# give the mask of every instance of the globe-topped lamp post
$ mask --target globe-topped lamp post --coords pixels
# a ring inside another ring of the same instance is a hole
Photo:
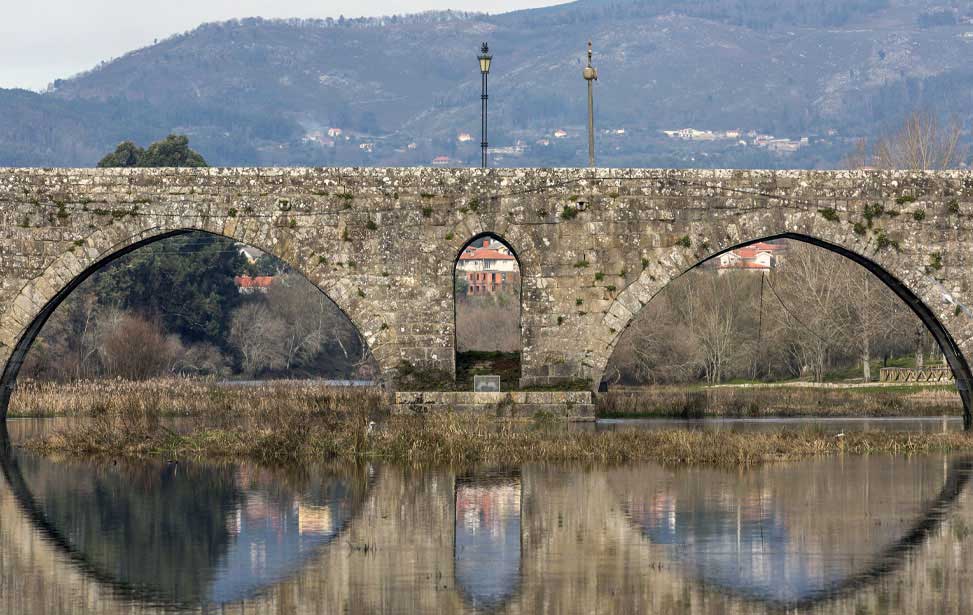
[[[481,52],[478,57],[482,81],[482,85],[481,102],[482,106],[481,115],[481,168],[487,168],[487,153],[488,147],[487,130],[488,76],[491,66],[492,56],[489,51],[488,43],[484,42],[481,46]]]

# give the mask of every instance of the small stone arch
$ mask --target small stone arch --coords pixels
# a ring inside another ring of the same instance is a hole
[[[954,375],[956,385],[964,406],[964,425],[967,430],[973,427],[973,374],[962,350],[939,315],[930,306],[934,289],[927,284],[920,284],[920,276],[914,271],[902,266],[896,256],[880,258],[866,256],[863,249],[869,243],[854,235],[850,247],[819,237],[799,232],[785,231],[762,236],[707,252],[701,259],[698,252],[690,259],[696,261],[684,268],[678,258],[668,263],[668,275],[659,277],[645,272],[616,298],[601,324],[608,329],[605,336],[609,341],[599,354],[595,374],[600,384],[609,359],[622,334],[630,325],[638,311],[674,280],[699,267],[706,261],[732,250],[762,241],[789,239],[813,245],[848,258],[874,275],[896,294],[924,324],[939,345]],[[900,272],[911,275],[901,277],[892,272]]]
[[[525,317],[526,312],[525,303],[525,291],[527,275],[523,256],[531,254],[532,242],[522,241],[522,245],[529,247],[527,252],[522,252],[510,241],[499,233],[487,230],[481,230],[461,243],[458,243],[453,252],[450,282],[453,310],[452,316],[453,333],[454,369],[455,370],[455,357],[458,352],[457,309],[457,303],[455,293],[455,281],[460,259],[464,251],[477,240],[488,238],[496,239],[508,248],[516,260],[520,279],[520,287],[518,295],[518,329],[520,333],[520,340],[521,354],[527,346],[527,340],[529,332]],[[519,236],[523,240],[528,239],[517,229],[512,227],[508,229],[511,235]],[[523,370],[523,363],[521,359],[521,374]]]

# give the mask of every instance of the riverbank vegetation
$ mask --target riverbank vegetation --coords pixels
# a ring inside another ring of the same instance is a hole
[[[596,394],[596,413],[599,418],[669,418],[698,419],[724,417],[863,417],[962,416],[962,403],[953,385],[804,386],[790,385],[729,386],[713,387],[674,385],[648,387]],[[232,413],[236,407],[245,413],[256,404],[262,408],[272,404],[282,410],[291,409],[295,411],[318,407],[335,408],[346,402],[353,405],[363,397],[374,397],[378,406],[387,407],[392,399],[374,388],[333,387],[321,380],[284,380],[261,383],[237,383],[189,378],[167,378],[146,380],[96,380],[65,383],[23,380],[16,386],[9,408],[9,417],[88,417],[108,413],[122,413],[132,408],[164,418]]]
[[[728,386],[710,387],[679,385],[664,385],[617,390],[599,394],[596,399],[596,414],[602,418],[672,418],[695,419],[726,417],[897,417],[920,416],[961,416],[963,411],[962,400],[952,384],[940,385],[807,386],[811,383],[792,383],[779,385]]]
[[[287,464],[319,459],[369,459],[400,463],[557,462],[623,463],[637,461],[654,461],[667,464],[751,465],[764,462],[797,459],[826,454],[910,454],[973,450],[973,439],[963,433],[912,433],[858,432],[842,436],[820,429],[784,430],[760,433],[710,432],[683,430],[644,431],[640,430],[602,431],[568,429],[562,424],[516,423],[473,414],[437,413],[424,416],[388,416],[374,423],[368,417],[376,407],[363,398],[360,405],[350,410],[308,408],[298,411],[278,409],[278,405],[228,414],[196,416],[175,428],[140,410],[108,412],[59,431],[27,446],[41,452],[94,457],[132,458],[161,456],[167,459],[214,458],[251,459],[262,463]]]
[[[163,457],[174,460],[193,458],[250,459],[267,464],[286,464],[325,459],[348,460],[365,458],[399,463],[560,462],[624,463],[643,459],[669,464],[745,465],[825,454],[922,453],[973,450],[973,439],[963,433],[935,434],[868,432],[839,435],[822,427],[755,433],[711,432],[683,430],[626,430],[598,431],[589,425],[571,425],[541,417],[526,421],[506,421],[479,414],[437,413],[416,416],[391,414],[386,395],[374,389],[335,389],[312,385],[210,386],[188,381],[165,386],[134,383],[78,388],[64,395],[59,411],[79,419],[26,446],[44,453],[107,458]],[[15,394],[13,409],[20,414],[38,411],[37,403],[54,403],[54,388],[39,387]]]
[[[310,380],[274,381],[263,383],[220,383],[210,380],[186,378],[169,378],[140,381],[128,380],[98,380],[63,383],[40,381],[20,381],[12,396],[8,411],[8,417],[57,417],[134,416],[163,418],[209,416],[232,417],[237,410],[243,415],[271,410],[302,412],[317,408],[339,409],[345,406],[361,406],[362,399],[378,405],[387,405],[387,397],[375,389],[329,386],[326,382]]]

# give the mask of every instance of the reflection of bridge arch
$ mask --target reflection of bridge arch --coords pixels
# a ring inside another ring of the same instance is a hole
[[[358,467],[354,475],[343,484],[354,485],[347,502],[339,501],[328,507],[310,505],[310,514],[301,514],[300,521],[305,525],[311,525],[308,538],[296,546],[292,540],[282,548],[296,550],[288,558],[277,558],[280,565],[273,567],[262,577],[241,579],[239,566],[234,566],[233,545],[221,553],[218,540],[205,540],[207,536],[189,536],[190,540],[197,540],[212,558],[204,569],[188,570],[195,561],[189,561],[187,548],[176,549],[170,570],[156,570],[156,576],[177,573],[191,580],[203,578],[206,592],[188,596],[174,594],[176,586],[165,587],[163,580],[153,585],[151,575],[124,577],[130,566],[119,565],[114,569],[98,559],[104,555],[90,545],[78,544],[50,513],[44,501],[36,497],[25,477],[23,461],[14,450],[5,426],[0,425],[0,467],[17,504],[34,530],[70,562],[72,567],[84,577],[89,578],[124,600],[133,600],[145,605],[164,608],[235,602],[257,595],[267,588],[296,575],[307,562],[338,542],[367,504],[377,478],[371,466]],[[148,550],[139,550],[131,556],[151,563],[166,559]],[[155,539],[168,542],[160,550],[181,538],[177,533],[162,531]],[[333,481],[324,485],[325,491],[333,491],[336,486],[338,495],[348,493],[348,489]],[[227,569],[226,580],[220,577],[204,578],[213,570],[221,567]],[[219,522],[228,523],[234,519],[225,516],[226,510],[212,510]],[[85,521],[73,516],[70,520],[76,530]],[[102,499],[96,512],[105,515]],[[163,471],[167,474],[176,470],[169,464]],[[239,537],[240,515],[236,514],[237,530]],[[161,491],[154,495],[166,497],[166,493]],[[127,485],[134,491],[138,485]],[[306,528],[301,528],[302,539]],[[193,525],[188,530],[199,528]]]
[[[612,470],[586,470],[566,473],[559,468],[524,467],[525,493],[532,493],[523,508],[524,550],[521,585],[497,611],[514,615],[536,612],[541,604],[553,612],[657,612],[686,598],[712,611],[778,612],[781,607],[710,586],[711,593],[669,561],[662,548],[652,547],[619,507],[619,487]],[[474,612],[452,576],[454,514],[453,473],[445,469],[419,473],[403,468],[383,468],[361,513],[347,527],[340,540],[307,565],[294,578],[277,585],[240,608],[246,612],[273,612],[290,609],[298,598],[306,612],[332,612],[350,604],[350,612]],[[28,605],[56,606],[61,601],[94,605],[98,599],[110,599],[110,586],[86,581],[94,578],[60,556],[64,551],[41,538],[8,490],[0,488],[0,500],[7,511],[5,533],[0,533],[0,546],[10,545],[12,532],[18,536],[7,571],[26,570],[39,575],[34,587],[45,587],[55,599],[29,601]],[[909,557],[921,571],[928,555],[935,561],[941,545],[962,546],[962,561],[969,563],[970,545],[936,535],[935,527],[924,528],[927,547]],[[852,612],[860,597],[866,604],[881,599],[882,589],[868,590],[869,579],[860,585],[848,584],[838,606]],[[960,591],[963,611],[969,604],[961,576],[946,574],[946,590],[952,598]],[[918,606],[941,605],[941,594],[919,594]],[[939,477],[944,470],[930,464]],[[645,474],[632,470],[633,480]],[[913,587],[905,577],[905,588]]]
[[[721,579],[719,574],[707,575],[704,564],[687,565],[686,571],[700,587],[762,605],[772,610],[807,608],[848,596],[877,582],[896,571],[906,563],[908,556],[928,541],[945,520],[973,476],[973,456],[954,460],[949,466],[943,488],[924,507],[902,536],[886,546],[863,567],[839,578],[830,579],[816,587],[805,588],[795,596],[784,598],[774,594],[770,587],[762,587]],[[660,532],[652,530],[635,520],[631,509],[623,503],[620,509],[625,515],[631,528],[654,543],[676,545],[684,549],[686,544],[675,536],[671,525]],[[759,528],[761,532],[777,532],[782,529],[771,521],[770,526]],[[707,537],[694,537],[688,540],[692,543]]]
[[[465,603],[476,609],[498,611],[522,589],[524,547],[523,540],[523,503],[525,495],[521,471],[517,469],[492,472],[479,472],[455,477],[454,486],[454,498],[453,567],[456,586]]]

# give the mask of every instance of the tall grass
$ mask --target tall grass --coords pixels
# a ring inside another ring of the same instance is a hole
[[[823,454],[916,453],[973,449],[973,439],[965,434],[853,433],[840,437],[820,428],[754,433],[625,430],[596,432],[543,420],[509,422],[478,414],[443,412],[420,415],[389,415],[389,398],[379,390],[330,388],[317,383],[282,383],[253,386],[222,386],[191,380],[83,383],[68,386],[32,384],[19,388],[15,402],[19,411],[38,414],[59,413],[78,417],[69,426],[26,445],[42,452],[95,457],[133,458],[159,456],[169,459],[200,458],[249,459],[276,466],[319,460],[357,460],[365,458],[404,463],[520,463],[540,461],[574,461],[610,464],[649,460],[670,464],[746,465]]]
[[[79,421],[33,445],[38,448],[87,456],[110,456],[133,457],[160,455],[177,457],[206,456],[251,458],[264,462],[296,461],[311,457],[330,458],[359,455],[364,449],[370,423],[387,415],[388,399],[378,390],[333,388],[316,385],[273,384],[250,387],[207,387],[185,381],[178,396],[159,389],[159,383],[121,386],[95,399],[89,412],[77,412]]]
[[[371,397],[352,409],[320,408],[284,409],[270,405],[225,417],[193,417],[178,430],[137,412],[107,413],[71,426],[27,445],[42,452],[97,457],[139,457],[162,456],[168,459],[209,458],[251,459],[266,464],[283,465],[318,460],[352,460],[369,459],[411,464],[438,464],[554,462],[582,462],[614,464],[648,460],[669,464],[747,465],[836,453],[863,454],[880,453],[903,454],[973,450],[973,439],[964,433],[929,434],[861,432],[840,437],[819,429],[786,430],[756,433],[710,432],[679,430],[653,431],[629,430],[595,432],[531,423],[500,421],[480,414],[436,413],[419,416],[389,416],[372,426],[376,408]]]
[[[8,413],[10,417],[93,416],[108,413],[144,413],[164,417],[205,415],[209,417],[231,416],[249,409],[260,410],[287,408],[297,409],[326,406],[344,406],[346,400],[355,400],[380,394],[370,389],[333,387],[319,381],[275,381],[254,385],[239,385],[219,383],[203,379],[170,378],[141,381],[113,379],[78,381],[65,383],[25,381],[19,383],[12,397]]]

